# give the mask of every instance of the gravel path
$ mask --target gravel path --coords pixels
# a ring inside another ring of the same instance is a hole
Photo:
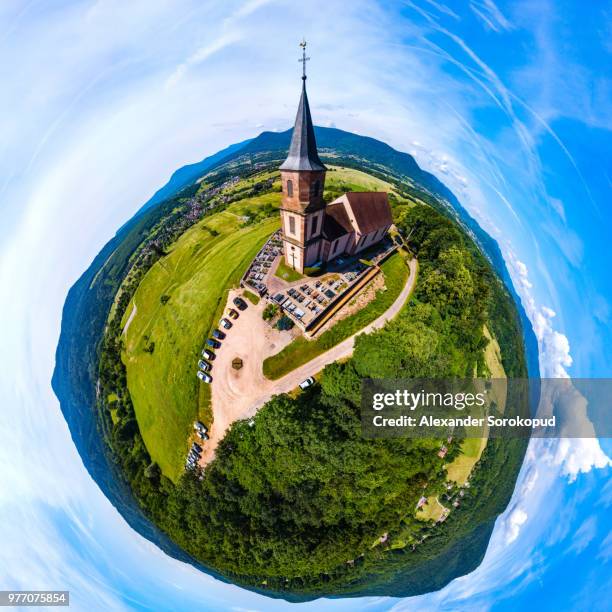
[[[137,312],[137,307],[135,301],[133,304],[133,308],[127,320],[122,333],[127,334],[128,329],[131,323]]]

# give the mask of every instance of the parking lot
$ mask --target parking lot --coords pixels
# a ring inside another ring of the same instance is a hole
[[[253,406],[253,400],[272,389],[275,384],[263,376],[262,363],[269,356],[278,352],[291,342],[297,334],[297,330],[281,331],[272,328],[261,316],[266,304],[265,300],[261,300],[257,306],[247,301],[247,308],[239,312],[239,317],[232,321],[232,328],[225,330],[225,335],[215,353],[212,370],[212,382],[211,386],[214,420],[209,432],[210,438],[203,446],[203,450],[199,463],[204,466],[213,456],[215,448],[231,423],[237,419],[249,416],[249,408]],[[232,299],[243,292],[231,290],[229,296],[226,312],[232,307]],[[242,364],[239,370],[232,367],[232,362],[236,359],[240,359]]]

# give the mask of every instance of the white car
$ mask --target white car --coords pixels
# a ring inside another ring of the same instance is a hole
[[[228,329],[229,329],[232,327],[232,323],[225,317],[220,320],[220,324],[223,328]]]
[[[310,377],[305,380],[299,384],[299,387],[304,390],[314,384],[314,382],[315,382],[313,377]]]
[[[200,370],[200,371],[197,372],[197,377],[202,381],[206,383],[210,383],[213,381],[212,380],[211,376]]]
[[[198,367],[205,372],[210,371],[212,365],[203,360],[199,360],[198,363]]]

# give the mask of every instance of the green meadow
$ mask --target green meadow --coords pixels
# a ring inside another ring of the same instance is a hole
[[[205,341],[223,311],[229,289],[237,284],[250,262],[269,235],[279,227],[277,215],[254,224],[243,225],[240,216],[272,201],[277,207],[281,194],[273,193],[243,200],[224,211],[206,218],[189,229],[175,242],[168,254],[155,264],[143,278],[121,324],[126,325],[135,303],[136,310],[125,335],[124,361],[127,371],[128,386],[142,436],[153,461],[157,462],[165,475],[176,481],[182,472],[188,437],[195,419],[199,418],[209,424],[211,419],[209,387],[196,378],[198,357]]]

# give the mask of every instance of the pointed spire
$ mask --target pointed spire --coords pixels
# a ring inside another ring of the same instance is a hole
[[[306,90],[306,79],[305,66],[308,59],[305,54],[306,41],[302,41],[300,45],[303,50],[303,58],[300,60],[303,64],[302,83],[302,91],[294,126],[291,142],[288,155],[286,159],[280,167],[281,170],[305,171],[321,171],[326,169],[319,158],[317,150],[316,142]]]

